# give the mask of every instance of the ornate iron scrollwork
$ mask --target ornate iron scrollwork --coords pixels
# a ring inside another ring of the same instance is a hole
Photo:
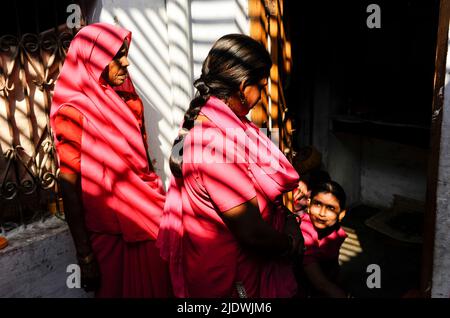
[[[0,97],[4,102],[0,107],[6,107],[6,120],[10,126],[10,136],[2,136],[0,131],[1,141],[9,143],[9,149],[0,149],[0,233],[5,222],[21,225],[24,223],[23,208],[27,198],[36,197],[37,203],[47,202],[47,210],[54,209],[54,215],[61,217],[61,211],[58,180],[58,171],[53,136],[48,118],[55,79],[61,69],[66,53],[74,34],[65,30],[64,32],[47,32],[40,34],[27,33],[20,38],[10,35],[0,36],[0,54],[7,57],[8,63],[3,63],[0,55]],[[15,109],[11,106],[15,103],[13,91],[23,89],[29,110],[33,107],[41,107],[46,115],[47,124],[38,137],[34,128],[32,138],[34,149],[26,151],[20,143],[20,138],[12,134],[18,134],[12,127],[15,121],[14,114]],[[35,100],[29,96],[31,84],[43,93],[43,105],[35,105]],[[25,71],[25,66],[33,72],[33,77]],[[39,206],[35,210],[42,210]],[[17,87],[19,82],[22,87]]]

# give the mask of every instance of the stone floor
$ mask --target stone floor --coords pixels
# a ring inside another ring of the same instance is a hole
[[[370,298],[374,297],[397,298],[404,296],[406,292],[418,288],[420,276],[420,262],[422,250],[421,244],[404,243],[393,239],[370,228],[364,224],[364,221],[380,211],[380,210],[362,205],[349,210],[342,224],[349,236],[344,243],[340,252],[340,258],[343,281],[353,296],[357,298]],[[371,289],[367,287],[367,279],[372,272],[367,272],[367,267],[371,264],[375,264],[379,265],[381,274],[381,288],[375,288]]]

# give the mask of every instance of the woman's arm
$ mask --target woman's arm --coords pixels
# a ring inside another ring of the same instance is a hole
[[[90,244],[89,237],[84,221],[84,215],[81,200],[81,192],[80,179],[78,174],[73,174],[61,173],[60,176],[61,189],[63,197],[65,218],[67,222],[73,238],[78,255],[82,256],[86,256],[92,253],[92,249]]]
[[[78,261],[81,269],[81,279],[82,287],[87,291],[92,291],[97,289],[100,284],[100,272],[98,264],[93,254],[88,232],[85,225],[84,213],[81,198],[81,188],[79,174],[74,174],[60,173],[60,179],[61,189],[63,197],[65,218],[67,222],[76,248]]]
[[[325,296],[333,298],[347,298],[345,291],[327,278],[323,272],[320,266],[317,262],[313,262],[308,264],[303,267],[305,273],[307,277],[315,289]]]
[[[89,239],[89,235],[85,225],[84,214],[81,197],[81,180],[80,176],[81,166],[81,149],[82,135],[83,117],[78,110],[70,106],[63,106],[59,111],[55,118],[55,131],[56,137],[59,141],[56,147],[60,161],[60,173],[59,177],[64,205],[65,218],[68,224],[75,246],[77,253],[78,262],[81,268],[81,282],[86,291],[95,290],[99,285],[99,272],[98,265],[94,257]]]
[[[296,240],[292,241],[288,234],[282,233],[275,230],[267,223],[263,220],[260,214],[256,197],[251,200],[226,211],[221,214],[223,220],[237,240],[241,244],[245,247],[261,255],[274,257],[286,254],[292,254],[296,253],[298,248]],[[300,231],[298,226],[295,228],[290,226],[288,231]],[[293,238],[298,233],[292,233]]]

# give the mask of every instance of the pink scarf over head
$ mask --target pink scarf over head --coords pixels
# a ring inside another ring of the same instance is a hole
[[[51,108],[51,126],[55,129],[54,120],[59,110],[66,105],[76,108],[83,116],[83,130],[81,148],[81,178],[83,206],[88,229],[95,232],[114,234],[121,234],[125,240],[130,242],[156,239],[165,199],[165,195],[161,180],[149,167],[146,151],[137,119],[130,109],[111,86],[107,84],[101,77],[103,71],[119,50],[125,40],[131,41],[131,32],[106,23],[96,23],[85,27],[79,31],[72,41],[64,64],[56,85]],[[129,78],[122,86],[123,90],[135,93],[133,84]]]
[[[217,98],[211,97],[206,104],[202,107],[201,112],[220,129],[228,139],[230,130],[237,137],[232,139],[238,156],[245,157],[245,161],[255,181],[262,190],[268,201],[276,205],[281,203],[283,193],[293,190],[298,184],[299,176],[294,168],[273,142],[255,125],[245,118],[239,119],[226,104]],[[172,177],[169,190],[167,196],[160,228],[157,244],[160,249],[162,258],[169,261],[172,283],[176,297],[189,297],[185,283],[183,272],[183,258],[182,239],[184,231],[183,226],[183,207],[181,206],[183,189],[183,179]],[[289,297],[295,294],[297,286],[290,265],[274,261],[266,264],[263,269],[260,290],[261,297]],[[284,225],[284,216],[279,208],[274,210],[272,217],[272,225],[276,230],[281,231]],[[238,135],[246,137],[242,144],[243,139]],[[264,210],[260,205],[260,211]]]

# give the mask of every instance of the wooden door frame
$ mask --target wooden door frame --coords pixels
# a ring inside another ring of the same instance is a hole
[[[437,206],[437,184],[439,172],[439,165],[441,134],[443,114],[444,98],[444,91],[446,71],[446,64],[450,11],[450,0],[440,0],[439,13],[438,29],[435,60],[435,68],[433,88],[432,116],[430,142],[430,152],[428,162],[426,205],[426,209],[424,218],[423,245],[422,260],[421,283],[420,289],[423,296],[429,298],[431,297],[433,270],[433,261],[434,253],[436,212]]]

